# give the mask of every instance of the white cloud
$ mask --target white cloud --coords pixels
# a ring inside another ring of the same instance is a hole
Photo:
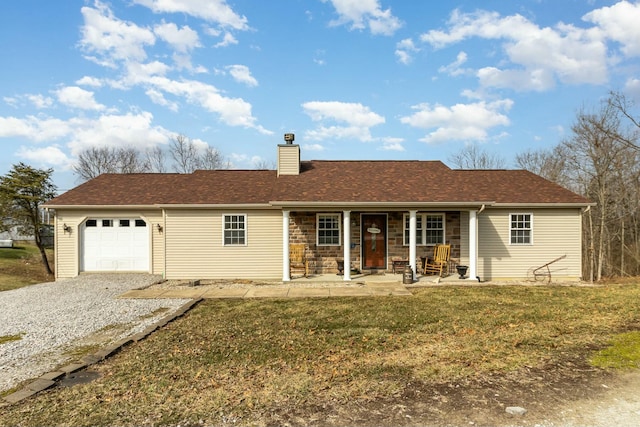
[[[413,59],[411,54],[420,51],[415,45],[412,39],[408,38],[402,40],[396,44],[395,54],[399,61],[400,62],[406,65],[408,65]]]
[[[22,158],[31,162],[43,165],[60,167],[64,169],[69,169],[72,162],[66,154],[56,144],[51,146],[38,148],[26,147],[21,147],[16,154],[17,157]]]
[[[152,61],[154,62],[145,63],[131,62],[126,64],[125,69],[125,76],[116,83],[114,86],[122,88],[135,85],[144,85],[150,81],[153,77],[164,76],[169,72],[170,68],[169,66],[159,61]]]
[[[224,27],[229,27],[238,30],[248,30],[247,17],[239,15],[229,6],[225,0],[209,0],[205,1],[199,0],[132,0],[136,3],[149,8],[155,13],[183,13],[212,22],[216,23]]]
[[[351,23],[351,29],[361,30],[368,27],[371,34],[393,35],[403,24],[397,17],[393,16],[390,9],[382,10],[378,0],[330,0],[340,18],[330,22],[330,25],[337,26]],[[322,0],[325,2],[329,0]]]
[[[174,49],[179,52],[184,53],[188,52],[196,48],[201,46],[197,32],[193,30],[188,26],[184,26],[179,29],[175,23],[168,23],[164,22],[155,26],[154,27],[154,33],[161,39],[168,43]]]
[[[231,65],[226,67],[230,74],[236,81],[244,84],[250,87],[258,86],[258,81],[252,76],[250,71],[248,67],[244,65]]]
[[[46,97],[40,94],[29,94],[31,95],[26,95],[27,99],[38,109],[43,109],[51,107],[53,104],[53,99],[49,97]]]
[[[442,73],[445,73],[451,76],[456,76],[460,75],[465,74],[465,70],[460,67],[467,62],[468,57],[466,52],[462,51],[458,53],[455,61],[445,66],[440,67],[438,71]]]
[[[227,32],[223,35],[223,40],[214,45],[214,47],[218,48],[219,47],[224,47],[232,45],[238,44],[238,42],[236,38],[231,33]]]
[[[310,116],[314,121],[329,120],[334,120],[338,122],[343,122],[351,125],[369,127],[384,123],[385,118],[373,112],[367,107],[359,103],[350,103],[335,101],[322,102],[320,101],[313,101],[302,104],[306,114]]]
[[[103,83],[101,79],[94,77],[89,76],[85,76],[80,79],[78,79],[75,83],[78,85],[88,86],[95,87],[99,87],[103,86]]]
[[[218,114],[223,122],[231,126],[241,126],[253,128],[264,134],[272,134],[272,132],[256,124],[256,119],[252,115],[252,105],[240,98],[231,98],[221,95],[218,89],[213,86],[197,81],[184,79],[180,81],[173,80],[163,77],[156,76],[149,79],[146,83],[153,86],[157,89],[173,95],[185,97],[190,103],[198,105],[211,112]]]
[[[581,29],[571,25],[559,24],[553,28],[547,27],[541,28],[520,15],[501,17],[497,12],[477,11],[466,15],[457,10],[452,13],[448,22],[448,31],[433,30],[422,35],[421,40],[430,44],[436,48],[444,47],[474,37],[504,41],[502,48],[512,67],[502,69],[487,67],[477,72],[483,86],[535,90],[545,90],[554,86],[556,80],[566,83],[577,84],[587,83],[594,84],[601,84],[607,81],[607,48],[601,31],[594,29]]]
[[[636,78],[631,78],[626,82],[625,87],[625,92],[630,94],[632,98],[636,103],[640,103],[640,79]]]
[[[59,102],[70,107],[86,110],[93,110],[97,111],[104,110],[105,106],[95,101],[93,92],[85,90],[76,86],[67,86],[55,91]]]
[[[72,126],[73,131],[69,139],[68,146],[71,150],[72,155],[77,156],[79,152],[88,147],[110,146],[123,147],[133,147],[142,149],[168,143],[171,133],[159,126],[152,126],[153,116],[150,112],[141,112],[136,114],[130,113],[122,115],[109,114],[101,116],[95,119],[77,118],[71,119],[68,125]]]
[[[400,118],[401,122],[410,126],[425,129],[434,129],[420,140],[429,143],[439,143],[453,140],[474,141],[483,141],[488,139],[488,130],[497,126],[506,126],[510,124],[508,117],[501,112],[510,110],[513,103],[510,99],[505,99],[489,103],[481,102],[466,104],[457,104],[451,107],[439,105],[420,104],[412,107],[416,112],[412,115]]]
[[[326,126],[322,125],[313,130],[310,130],[305,133],[307,139],[314,140],[339,139],[357,139],[364,142],[373,141],[369,128],[385,122],[385,118],[369,110],[369,108],[358,103],[348,103],[335,101],[325,102],[315,101],[302,104],[305,113],[310,116],[313,121],[320,122],[335,122],[347,125],[333,126]]]
[[[629,57],[640,55],[640,23],[640,3],[631,3],[627,1],[621,1],[609,7],[604,7],[595,10],[583,16],[583,20],[597,24],[604,33],[608,39],[616,41],[622,45],[622,52]]]
[[[156,38],[150,29],[141,27],[131,22],[125,22],[115,17],[108,6],[96,0],[94,8],[86,6],[81,9],[84,20],[84,24],[81,29],[82,37],[80,45],[85,51],[98,56],[84,56],[88,59],[105,66],[116,68],[116,63],[120,61],[142,61],[146,58],[145,45],[153,45]]]
[[[11,97],[3,97],[3,101],[8,105],[14,108],[17,108],[24,105],[26,103],[33,105],[37,109],[44,109],[52,107],[54,103],[53,99],[40,94],[26,94],[24,95],[18,95]]]
[[[150,99],[154,103],[158,105],[164,106],[168,108],[172,111],[177,112],[179,109],[178,104],[175,102],[168,101],[160,91],[153,89],[148,89],[145,93]]]
[[[395,151],[402,152],[406,150],[403,145],[404,139],[400,138],[387,137],[385,138],[380,138],[383,143],[382,147],[380,149],[384,151]]]
[[[0,117],[0,138],[9,137],[26,139],[39,143],[46,142],[50,145],[35,147],[21,147],[17,154],[18,156],[52,166],[67,166],[69,158],[77,156],[79,152],[88,147],[108,146],[131,147],[143,149],[161,144],[167,144],[172,133],[161,127],[153,125],[153,114],[146,112],[119,115],[113,114],[105,114],[96,118],[76,117],[66,120],[28,116],[22,119],[11,117]],[[67,150],[71,155],[64,154]]]
[[[305,144],[304,143],[303,148],[305,151],[317,151],[315,152],[323,151],[325,150],[324,146],[323,146],[320,144]]]
[[[49,141],[54,141],[69,135],[71,131],[71,127],[67,121],[51,118],[41,118],[34,116],[27,116],[26,118],[6,117],[0,117],[0,138],[5,137],[22,137],[36,142]]]

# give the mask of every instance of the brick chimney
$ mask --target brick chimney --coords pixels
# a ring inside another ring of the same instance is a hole
[[[299,145],[293,143],[295,137],[293,133],[288,133],[284,135],[285,144],[278,144],[277,161],[277,175],[299,175],[300,169],[300,149]]]

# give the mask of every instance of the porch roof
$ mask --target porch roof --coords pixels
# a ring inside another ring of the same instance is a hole
[[[77,187],[48,202],[45,206],[51,208],[104,206],[123,207],[147,206],[248,205],[330,205],[343,204],[366,205],[406,205],[466,206],[483,203],[513,205],[545,205],[549,204],[582,205],[591,204],[587,199],[530,172],[522,170],[452,170],[439,161],[302,161],[299,175],[278,175],[272,170],[225,170],[197,171],[191,174],[104,174]]]

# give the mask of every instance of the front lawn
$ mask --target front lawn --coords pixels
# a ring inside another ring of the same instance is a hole
[[[378,424],[371,409],[383,404],[387,409],[410,404],[423,408],[423,421],[442,421],[446,413],[435,413],[445,404],[446,392],[464,384],[489,384],[495,378],[525,378],[533,384],[557,365],[575,371],[579,380],[591,368],[588,362],[593,353],[605,347],[615,335],[640,326],[640,284],[597,287],[519,287],[515,286],[437,287],[414,290],[414,297],[339,298],[292,300],[210,300],[203,302],[185,316],[94,368],[102,377],[88,384],[53,389],[3,411],[0,425],[284,425],[352,425],[363,419],[364,407],[372,417],[359,424]],[[398,418],[398,422],[408,424],[419,422],[414,418]],[[357,411],[360,418],[350,418]]]
[[[33,284],[52,281],[54,280],[53,276],[47,274],[42,263],[41,256],[38,249],[34,244],[26,242],[21,242],[12,248],[0,248],[0,291],[4,291],[14,289]],[[47,249],[47,254],[50,265],[53,265],[53,250]]]

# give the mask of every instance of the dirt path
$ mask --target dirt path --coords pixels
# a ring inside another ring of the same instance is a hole
[[[569,362],[567,365],[550,367],[546,370],[533,370],[510,377],[494,377],[471,383],[431,385],[409,384],[403,394],[385,401],[354,402],[338,405],[327,404],[317,408],[289,412],[286,419],[292,420],[294,425],[320,426],[333,425],[367,426],[371,425],[390,426],[441,426],[460,427],[475,426],[520,427],[640,427],[640,370],[620,373],[609,373]],[[506,407],[517,406],[527,409],[524,415],[507,414]]]
[[[616,375],[611,380],[601,384],[602,393],[597,396],[578,400],[567,405],[559,410],[553,425],[574,426],[597,426],[601,427],[636,426],[640,425],[640,370]]]

